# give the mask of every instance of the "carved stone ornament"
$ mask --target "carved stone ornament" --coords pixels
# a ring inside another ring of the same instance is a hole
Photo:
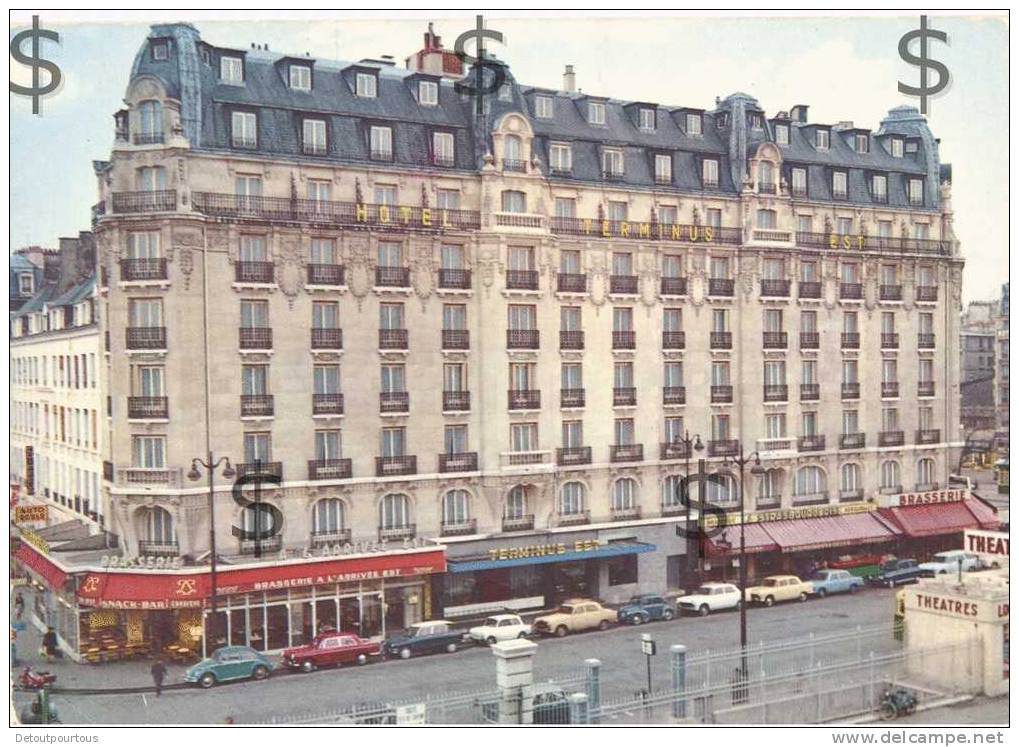
[[[652,252],[645,254],[642,259],[642,264],[639,276],[641,299],[645,306],[650,307],[655,306],[659,298],[660,284],[660,273],[655,254]]]
[[[597,306],[603,305],[607,301],[609,286],[609,273],[608,262],[605,250],[593,250],[588,253],[590,258],[588,269],[590,296],[593,303]]]
[[[303,290],[306,276],[305,263],[302,256],[300,235],[288,233],[278,236],[276,241],[277,269],[277,281],[281,291],[287,298],[289,307],[292,309],[298,293]]]
[[[422,307],[434,290],[434,279],[437,269],[433,247],[428,243],[423,243],[415,248],[411,264],[412,285],[415,293],[422,302]]]
[[[202,247],[202,235],[200,230],[186,227],[175,227],[170,241],[171,251],[177,251],[177,263],[183,278],[185,290],[189,289],[192,274],[194,267],[194,252]]]
[[[367,239],[359,236],[348,238],[346,244],[346,277],[348,286],[352,295],[357,300],[359,310],[363,300],[372,289],[374,280],[372,276],[374,269]]]

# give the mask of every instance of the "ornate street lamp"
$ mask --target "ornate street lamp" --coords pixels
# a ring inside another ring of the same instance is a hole
[[[210,527],[210,581],[211,585],[210,594],[210,602],[211,614],[215,614],[217,610],[216,576],[217,568],[217,558],[214,507],[214,478],[216,469],[225,464],[221,475],[226,479],[233,479],[236,475],[236,471],[232,466],[228,457],[224,456],[214,460],[212,452],[208,451],[206,461],[199,458],[193,458],[191,469],[187,475],[190,480],[197,481],[202,477],[198,467],[205,468],[208,479],[208,508]]]

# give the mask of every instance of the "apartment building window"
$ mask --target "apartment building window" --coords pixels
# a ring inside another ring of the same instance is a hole
[[[576,200],[572,198],[555,197],[555,216],[558,218],[576,218]]]
[[[832,171],[832,196],[836,199],[846,199],[848,195],[848,175],[846,171]]]
[[[374,187],[374,200],[377,205],[395,206],[397,203],[397,186],[379,184]]]
[[[268,395],[268,367],[264,365],[242,365],[242,394],[247,397],[260,396]]]
[[[340,369],[339,365],[334,364],[314,365],[313,372],[313,393],[316,395],[335,395],[340,393]]]
[[[875,201],[882,202],[887,202],[887,175],[876,174],[872,176],[872,195]]]
[[[930,486],[934,485],[935,479],[934,480],[935,466],[934,460],[928,457],[924,457],[917,461],[917,486]]]
[[[856,384],[859,382],[858,373],[858,361],[855,359],[847,359],[843,361],[842,368],[842,384]]]
[[[242,58],[233,56],[224,55],[220,57],[220,78],[221,82],[236,84],[243,83],[244,78],[243,71],[243,62]]]
[[[682,417],[678,416],[669,416],[664,419],[664,426],[663,433],[664,443],[671,444],[679,443],[685,437],[684,421]]]
[[[688,113],[686,116],[686,127],[687,135],[692,136],[702,136],[702,114]]]
[[[675,279],[683,277],[683,262],[681,256],[673,255],[662,255],[662,275],[664,278]]]
[[[926,335],[934,335],[934,317],[932,313],[924,312],[919,314],[919,333]]]
[[[719,184],[719,162],[715,159],[704,159],[702,163],[702,183],[704,187],[717,187]]]
[[[929,385],[933,383],[934,360],[927,358],[920,358],[918,364],[918,380],[921,385],[925,384]]]
[[[858,316],[857,312],[845,312],[843,315],[843,335],[858,335]]]
[[[610,201],[607,203],[608,211],[608,220],[616,222],[628,221],[628,203],[624,201]]]
[[[813,216],[800,214],[801,215],[797,215],[797,231],[804,233],[811,233],[813,230]]]
[[[877,223],[877,235],[882,238],[890,238],[892,235],[892,222],[887,220],[879,220]]]
[[[153,260],[161,257],[160,243],[159,239],[160,235],[158,231],[139,231],[129,233],[128,248],[128,254],[130,259],[135,260],[139,259],[146,260]],[[32,276],[26,276],[31,280]]]
[[[532,363],[510,363],[510,378],[511,390],[518,392],[523,392],[533,390],[536,377],[536,366]]]
[[[628,333],[633,332],[633,309],[628,307],[617,307],[613,309],[613,332],[620,333]]]
[[[366,73],[356,73],[356,95],[360,97],[373,98],[377,97],[377,79],[375,75]]]
[[[765,361],[764,366],[764,385],[767,387],[781,387],[786,385],[786,365],[784,361]],[[728,364],[724,364],[725,366],[724,382],[718,382],[721,384],[728,384]],[[713,369],[713,384],[715,378]],[[716,363],[713,367],[717,365],[724,365]]]
[[[526,196],[524,192],[515,190],[502,190],[502,211],[510,213],[526,213]]]
[[[801,468],[796,472],[795,491],[794,495],[803,497],[810,496],[819,496],[825,493],[827,489],[825,474],[821,468],[813,465],[809,465]]]
[[[721,215],[721,209],[717,208],[707,208],[705,211],[705,225],[715,228],[721,228],[722,224]]]
[[[626,252],[614,252],[612,256],[612,275],[619,277],[628,277],[633,275],[633,258],[631,254]]]
[[[933,408],[929,406],[923,406],[918,408],[918,425],[921,430],[929,430],[933,428],[934,417],[933,416]]]
[[[289,66],[289,87],[294,90],[303,91],[310,91],[312,86],[312,71],[310,67],[303,65],[292,65]]]
[[[764,309],[763,328],[765,333],[781,333],[783,328],[783,313],[781,309]]]
[[[639,129],[646,131],[654,131],[656,127],[656,113],[654,109],[648,108],[640,108],[638,121],[639,123]]]
[[[131,327],[156,328],[163,326],[162,305],[162,299],[130,299],[128,303],[129,323]]]
[[[444,132],[435,132],[432,137],[433,159],[436,165],[452,166],[455,162],[454,153],[454,137],[452,133]]]
[[[884,359],[882,362],[882,384],[894,384],[898,382],[898,376],[897,361],[893,359]]]
[[[859,433],[859,414],[858,410],[853,409],[842,411],[842,435],[853,435]]]
[[[655,181],[660,184],[668,184],[672,182],[672,156],[667,154],[656,154],[654,158],[654,165]]]
[[[817,412],[813,411],[802,412],[802,436],[810,437],[818,435],[818,423]]]
[[[582,332],[581,307],[565,306],[560,308],[560,328],[562,332]]]
[[[341,438],[339,430],[320,430],[315,432],[315,453],[317,461],[334,460],[341,458]]]
[[[313,265],[337,265],[336,248],[334,239],[317,238],[312,238],[310,244],[310,260]]]
[[[778,440],[787,438],[787,419],[785,413],[772,413],[765,415],[765,438],[771,440]]]
[[[532,305],[521,305],[516,304],[508,306],[508,317],[509,329],[519,331],[536,329],[536,308]]]
[[[592,125],[605,125],[605,107],[604,103],[598,102],[588,102],[587,107],[587,115],[588,123]]]
[[[924,188],[923,180],[919,179],[909,179],[908,188],[909,203],[912,205],[922,205],[924,201]]]
[[[572,149],[569,144],[559,143],[550,144],[549,155],[550,168],[555,172],[569,173],[572,169]]]
[[[810,386],[818,384],[817,371],[817,360],[804,360],[801,365],[801,384]]]
[[[614,422],[614,433],[615,439],[614,443],[618,446],[633,445],[635,436],[635,429],[634,420],[629,418],[617,418]]]
[[[345,505],[342,500],[335,498],[325,498],[317,501],[314,506],[313,513],[313,524],[312,531],[313,535],[340,533],[346,527],[345,514]]]
[[[886,432],[895,431],[899,430],[899,413],[898,408],[891,407],[893,408],[883,408],[882,413],[882,430]]]
[[[711,386],[730,386],[730,369],[729,362],[725,361],[716,361],[711,364]],[[782,381],[784,384],[784,363],[780,362],[782,366]]]
[[[663,332],[668,333],[677,333],[683,331],[682,316],[682,310],[678,308],[667,308],[663,310]]]
[[[576,275],[581,274],[581,256],[579,250],[560,250],[560,262],[559,273],[567,275]]]
[[[418,82],[418,101],[421,106],[435,106],[438,102],[438,82],[423,80]]]
[[[403,529],[412,526],[409,498],[403,494],[392,493],[384,496],[379,504],[380,518],[380,528],[385,530],[392,529]]]
[[[560,500],[559,511],[560,515],[567,516],[582,514],[585,510],[585,489],[583,484],[579,482],[567,482],[562,487],[560,491]]]
[[[579,420],[573,420],[569,421],[563,421],[562,426],[562,448],[580,448],[584,446],[583,437],[583,423]]]
[[[724,257],[713,257],[710,259],[709,272],[709,279],[729,279],[730,275],[728,258]]]
[[[929,231],[930,225],[927,223],[922,223],[918,222],[913,225],[913,238],[919,240],[925,241],[929,239]]]
[[[711,418],[711,440],[717,441],[730,439],[730,419],[728,415],[720,414],[713,414]]]
[[[729,318],[728,309],[712,309],[712,321],[711,332],[716,333],[725,333],[729,331],[728,320]]]
[[[672,205],[659,205],[657,208],[657,214],[658,222],[665,225],[675,225],[678,221],[678,210],[676,206]]]
[[[443,365],[443,392],[467,392],[466,366],[462,363],[447,363]]]
[[[802,334],[817,334],[818,330],[817,325],[817,311],[802,311],[800,317],[800,329]]]
[[[381,268],[393,269],[402,267],[403,263],[402,250],[402,244],[398,242],[384,242],[379,242],[378,249],[378,266]]]
[[[403,427],[391,427],[381,429],[380,440],[381,457],[388,458],[400,457],[406,455],[406,429]]]
[[[830,131],[826,129],[818,129],[815,133],[815,145],[817,150],[828,150],[830,146]]]
[[[775,124],[775,140],[778,145],[789,145],[789,126],[785,124]]]
[[[251,112],[233,111],[231,117],[231,123],[232,143],[234,147],[243,148],[257,148],[257,118],[255,113]]]
[[[536,451],[538,448],[538,432],[536,423],[512,423],[510,428],[511,452],[523,452]]]
[[[777,215],[776,211],[769,209],[759,209],[757,212],[757,228],[767,230],[772,230],[777,228]]]
[[[663,385],[665,388],[680,387],[684,387],[683,366],[682,361],[666,361],[663,365]]]
[[[614,386],[616,390],[631,390],[634,386],[634,371],[632,362],[618,362],[614,364]]]
[[[618,177],[623,175],[624,171],[624,166],[623,151],[615,149],[604,149],[602,152],[602,167],[604,175],[610,177]]]
[[[540,119],[551,119],[554,115],[554,99],[550,96],[539,95],[535,97],[535,116]]]
[[[441,210],[460,210],[460,191],[452,189],[436,189],[436,207]]]
[[[161,166],[147,166],[136,169],[136,187],[138,191],[157,191],[167,189],[166,169]]]
[[[380,329],[385,330],[400,330],[404,329],[404,308],[402,303],[384,303],[379,305],[380,317]]]
[[[887,460],[882,463],[880,469],[881,489],[887,491],[896,491],[901,489],[901,471],[899,463],[893,460]]]
[[[372,159],[379,160],[391,160],[393,156],[392,141],[392,130],[390,127],[378,126],[371,126],[369,132],[370,155]]]
[[[327,138],[326,121],[319,119],[304,119],[302,131],[303,139],[303,152],[307,154],[321,155],[327,153]]]
[[[401,394],[406,392],[406,387],[405,366],[402,364],[385,364],[380,367],[380,391],[384,394]]]
[[[523,519],[527,514],[527,509],[528,505],[527,500],[526,490],[524,486],[518,485],[513,487],[507,495],[504,512],[504,518],[509,519]]]
[[[583,389],[582,365],[578,363],[563,363],[561,366],[561,389],[568,390],[575,392]]]
[[[265,237],[252,235],[241,235],[240,239],[239,254],[239,258],[241,262],[265,262],[269,259],[266,244]]]
[[[807,169],[799,167],[794,167],[791,169],[792,193],[795,196],[804,196],[807,192]]]
[[[165,436],[133,436],[132,441],[132,466],[141,469],[165,469]]]

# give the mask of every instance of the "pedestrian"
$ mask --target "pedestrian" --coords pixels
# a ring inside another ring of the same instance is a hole
[[[14,606],[16,614],[16,619],[21,620],[23,615],[25,604],[24,598],[20,592],[18,592],[15,599]]]
[[[167,669],[160,658],[157,658],[151,667],[151,673],[155,687],[157,697],[160,697],[164,679],[165,679],[167,673]]]
[[[42,641],[42,646],[44,654],[48,662],[52,662],[57,653],[58,646],[57,635],[52,627],[48,627],[47,631],[44,635]]]
[[[11,626],[10,635],[10,645],[11,667],[18,667],[17,651],[16,640],[17,634],[15,629]]]

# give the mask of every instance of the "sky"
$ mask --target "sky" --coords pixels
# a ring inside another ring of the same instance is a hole
[[[808,104],[810,121],[830,124],[846,120],[876,130],[889,108],[919,101],[898,92],[896,83],[919,84],[919,69],[899,58],[898,39],[919,26],[919,15],[745,17],[732,13],[716,16],[585,16],[529,13],[526,19],[499,12],[486,14],[486,26],[504,33],[504,44],[489,42],[490,49],[509,64],[515,78],[523,84],[559,88],[564,64],[574,64],[579,89],[595,95],[712,109],[716,99],[740,90],[757,98],[769,117],[796,104]],[[137,12],[123,16],[107,13],[41,11],[40,26],[60,33],[59,45],[43,40],[41,56],[60,65],[63,78],[60,88],[42,101],[41,116],[32,115],[30,99],[11,97],[11,250],[29,244],[56,246],[57,238],[88,229],[97,190],[91,161],[108,159],[113,140],[113,114],[121,108],[132,62],[152,23],[188,20],[214,45],[250,48],[252,43],[267,44],[271,50],[349,61],[391,53],[399,62],[420,48],[428,19],[450,49],[458,34],[474,26],[474,16],[465,12],[360,14],[353,16],[287,13]],[[929,102],[928,122],[941,144],[941,160],[952,164],[954,225],[965,260],[963,301],[995,298],[1008,274],[1008,27],[1006,17],[928,15],[928,26],[948,34],[948,43],[930,40],[929,56],[947,65],[952,77],[947,89]],[[13,82],[30,83],[30,69],[11,59]],[[31,25],[30,13],[13,14],[10,36]]]

